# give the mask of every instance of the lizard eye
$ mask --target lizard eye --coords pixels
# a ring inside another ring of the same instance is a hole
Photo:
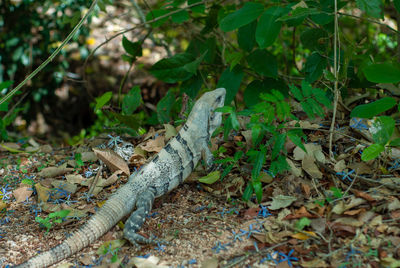
[[[218,96],[216,100],[218,103],[221,101],[222,96]]]

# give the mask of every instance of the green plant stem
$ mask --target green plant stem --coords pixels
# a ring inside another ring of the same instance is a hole
[[[75,34],[78,30],[83,24],[84,22],[92,12],[98,1],[99,0],[94,0],[91,5],[89,9],[85,15],[74,28],[68,36],[67,36],[59,47],[38,67],[30,74],[20,83],[12,90],[5,96],[0,100],[0,105],[2,104],[10,98],[21,88],[38,73],[49,63],[52,61],[61,50],[70,40]]]
[[[329,143],[329,155],[332,161],[334,161],[334,155],[332,150],[333,136],[335,125],[336,114],[337,110],[337,106],[339,98],[338,85],[338,77],[337,52],[339,39],[338,38],[338,15],[337,4],[337,0],[334,1],[335,9],[334,30],[334,75],[335,79],[334,84],[334,96],[333,111],[332,120],[330,128]]]
[[[400,34],[400,31],[397,30],[384,23],[382,23],[378,21],[368,18],[366,18],[354,15],[341,12],[336,12],[338,15],[351,17],[356,18],[360,20],[365,20],[369,22],[373,23],[386,27],[390,30],[395,33]]]

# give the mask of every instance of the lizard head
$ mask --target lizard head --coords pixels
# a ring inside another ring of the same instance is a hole
[[[192,121],[193,123],[201,128],[206,128],[208,133],[206,134],[210,137],[213,132],[214,132],[216,128],[220,126],[222,119],[222,112],[215,112],[215,109],[224,106],[226,92],[225,88],[219,88],[212,91],[204,93],[201,97],[195,104],[190,115],[188,120]]]

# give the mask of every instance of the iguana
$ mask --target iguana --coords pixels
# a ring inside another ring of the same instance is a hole
[[[202,157],[208,169],[213,166],[213,157],[208,145],[212,133],[221,123],[223,115],[219,112],[215,112],[215,109],[224,105],[226,90],[221,87],[205,94],[196,102],[185,123],[177,135],[167,143],[165,147],[148,163],[139,171],[131,175],[127,183],[119,189],[110,198],[83,226],[57,246],[30,259],[15,267],[46,267],[56,263],[76,253],[96,240],[108,231],[119,221],[130,213],[136,208],[125,223],[124,232],[124,237],[133,244],[142,243],[150,243],[154,241],[135,233],[140,229],[151,209],[155,198],[163,195],[175,188],[185,180],[192,172]]]

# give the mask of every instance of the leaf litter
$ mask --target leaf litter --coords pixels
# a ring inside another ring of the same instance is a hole
[[[241,267],[248,265],[255,267],[288,267],[292,266],[311,267],[353,267],[358,266],[381,267],[400,267],[400,233],[399,168],[395,158],[365,162],[361,161],[360,148],[351,138],[337,135],[336,142],[337,162],[331,163],[326,156],[327,149],[324,132],[316,130],[307,132],[311,142],[305,144],[306,152],[287,141],[289,165],[294,168],[285,175],[279,175],[273,178],[266,173],[263,183],[263,200],[259,206],[254,199],[245,204],[241,199],[245,186],[250,177],[251,167],[241,160],[221,181],[221,172],[207,174],[201,166],[189,177],[186,183],[170,193],[156,200],[153,210],[140,231],[145,236],[155,235],[168,243],[156,245],[144,245],[141,249],[137,249],[124,242],[122,234],[123,221],[90,246],[55,267],[66,267],[77,264],[106,266],[133,265],[140,267],[166,267],[179,265],[197,267]],[[169,125],[163,130],[150,132],[142,141],[134,145],[133,155],[126,161],[115,153],[93,153],[89,145],[58,151],[49,146],[43,147],[45,152],[28,154],[19,152],[1,153],[0,218],[0,263],[5,264],[18,263],[35,254],[37,249],[46,250],[64,240],[66,234],[78,229],[126,180],[126,176],[147,162],[176,132]],[[251,142],[249,133],[244,131],[225,142],[221,136],[213,139],[212,148],[223,147],[227,150],[219,155],[232,156],[239,149],[235,141]],[[63,223],[55,224],[47,235],[34,219],[38,215],[45,218],[49,213],[65,209],[71,210]],[[71,160],[71,155],[78,151],[85,160],[82,166]]]

